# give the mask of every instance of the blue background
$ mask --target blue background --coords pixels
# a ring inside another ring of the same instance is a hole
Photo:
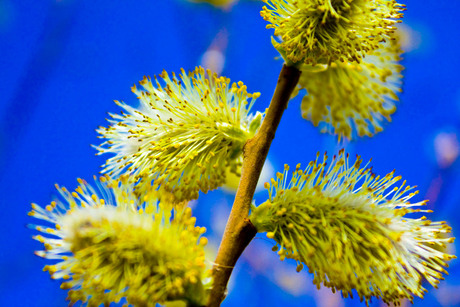
[[[94,129],[106,123],[107,112],[120,112],[112,99],[137,102],[129,87],[146,75],[159,74],[163,69],[177,72],[182,67],[188,70],[200,64],[215,65],[224,63],[222,74],[235,81],[242,80],[251,92],[262,92],[254,109],[262,111],[268,106],[281,66],[270,43],[271,30],[265,30],[266,23],[259,15],[262,2],[241,0],[231,8],[223,9],[206,4],[194,4],[181,0],[94,1],[80,0],[43,1],[29,0],[0,0],[0,226],[0,306],[65,306],[65,292],[41,270],[46,261],[33,255],[33,251],[40,248],[40,244],[31,239],[32,231],[25,226],[34,221],[27,216],[32,201],[45,206],[55,194],[54,182],[75,189],[77,177],[89,178],[98,173],[105,157],[95,157],[90,144],[100,144]],[[404,20],[406,50],[404,90],[398,110],[383,132],[372,138],[366,138],[344,145],[351,154],[360,154],[365,161],[371,158],[374,173],[385,174],[395,169],[411,185],[418,185],[420,193],[413,201],[429,199],[429,206],[436,210],[429,219],[446,220],[454,227],[454,236],[459,228],[458,207],[460,199],[460,188],[458,154],[460,121],[459,56],[459,1],[424,1],[406,0],[408,8]],[[222,306],[348,306],[361,305],[356,298],[343,300],[328,289],[317,291],[311,283],[311,277],[305,272],[296,274],[292,262],[281,263],[270,249],[272,243],[263,236],[257,236],[238,264],[230,286],[230,294]],[[301,118],[299,97],[291,102],[283,118],[268,157],[275,170],[281,170],[283,164],[306,163],[314,158],[317,151],[335,152],[339,148],[334,137],[318,133],[317,129]],[[232,201],[231,192],[219,190],[201,196],[195,207],[199,225],[208,225],[211,248],[216,247]],[[458,261],[453,260],[449,270],[450,274],[437,291],[427,284],[429,291],[424,300],[416,299],[415,306],[460,306],[460,275]],[[220,57],[202,57],[207,50],[215,50]],[[257,193],[258,203],[267,197],[264,191]],[[375,301],[371,306],[380,306],[381,302]]]

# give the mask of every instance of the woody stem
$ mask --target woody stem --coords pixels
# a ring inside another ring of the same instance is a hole
[[[227,284],[237,261],[246,247],[256,235],[257,231],[248,218],[251,203],[253,198],[257,183],[277,128],[280,122],[283,113],[286,108],[292,92],[297,84],[300,75],[300,71],[294,67],[284,65],[280,73],[275,91],[261,127],[255,136],[246,142],[243,149],[243,162],[240,183],[237,191],[232,209],[225,229],[212,272],[213,284],[207,307],[218,307],[225,298]]]

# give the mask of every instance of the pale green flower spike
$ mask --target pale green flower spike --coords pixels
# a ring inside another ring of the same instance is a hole
[[[275,30],[274,34],[281,40],[273,45],[293,63],[301,62],[307,64],[326,64],[337,61],[349,61],[359,62],[370,51],[378,48],[380,42],[389,40],[395,29],[394,25],[399,22],[405,7],[393,0],[263,0],[267,4],[261,12],[261,16],[270,23],[267,27]]]
[[[36,252],[38,256],[59,261],[54,264],[45,266],[43,271],[48,271],[53,279],[65,279],[60,288],[69,289],[68,298],[72,304],[80,301],[90,306],[108,305],[125,297],[128,303],[137,306],[153,306],[157,303],[178,300],[186,301],[188,306],[203,305],[206,301],[206,290],[210,285],[202,284],[206,277],[204,249],[208,239],[200,236],[206,231],[205,227],[195,227],[195,218],[191,216],[191,209],[182,204],[172,209],[172,205],[165,202],[159,203],[153,192],[145,196],[143,202],[134,196],[132,184],[128,182],[127,177],[123,176],[117,181],[103,176],[96,183],[99,189],[95,189],[79,178],[79,187],[72,193],[65,188],[56,186],[64,200],[53,201],[44,208],[34,204],[29,215],[50,223],[51,227],[31,225],[33,228],[45,234],[33,238],[44,244],[45,250]]]
[[[230,86],[230,80],[199,67],[187,74],[183,69],[179,80],[173,72],[171,77],[164,71],[154,83],[146,76],[140,83],[145,90],[139,90],[135,86],[131,89],[138,97],[140,101],[139,107],[135,108],[120,102],[115,102],[126,111],[122,115],[110,114],[113,119],[109,120],[111,127],[101,127],[97,130],[106,141],[98,147],[99,153],[112,153],[116,155],[106,161],[103,172],[115,177],[124,172],[133,174],[142,179],[137,189],[141,195],[150,189],[159,187],[174,194],[178,200],[198,199],[198,191],[206,192],[222,185],[226,179],[225,173],[228,168],[234,173],[238,173],[241,165],[242,148],[246,141],[255,134],[261,123],[262,114],[250,115],[249,111],[260,93],[249,94],[241,81]]]
[[[321,132],[325,132],[338,135],[339,139],[344,138],[353,139],[357,136],[371,136],[383,130],[382,125],[385,121],[391,121],[391,115],[396,111],[395,102],[399,101],[397,93],[401,92],[403,67],[399,64],[401,52],[396,41],[389,43],[381,44],[381,48],[370,52],[360,64],[335,62],[317,72],[307,66],[301,68],[302,72],[298,85],[299,89],[303,88],[307,90],[307,94],[303,98],[301,106],[302,116],[317,126],[321,124]]]
[[[259,232],[267,232],[267,237],[276,240],[274,251],[278,250],[280,259],[291,258],[297,262],[299,272],[305,265],[314,276],[313,282],[319,289],[321,284],[341,292],[344,297],[352,296],[353,289],[367,305],[373,297],[381,298],[384,302],[398,304],[401,299],[406,298],[412,301],[414,296],[423,297],[426,290],[421,283],[426,280],[435,287],[443,278],[442,273],[446,273],[447,261],[457,257],[442,252],[447,243],[451,243],[455,240],[446,236],[452,229],[443,222],[431,222],[424,217],[416,218],[405,217],[408,213],[432,211],[418,209],[425,201],[412,204],[407,201],[418,192],[406,193],[414,187],[405,186],[405,181],[398,187],[392,187],[401,177],[393,177],[393,172],[381,178],[372,174],[370,169],[359,168],[363,160],[358,156],[355,164],[349,164],[348,157],[341,151],[338,157],[334,156],[331,164],[327,167],[327,158],[325,154],[323,162],[319,162],[319,153],[316,161],[311,161],[305,170],[301,170],[299,163],[289,180],[288,175],[289,168],[286,164],[284,173],[278,173],[277,178],[266,184],[270,198],[264,203],[253,209],[250,219]]]

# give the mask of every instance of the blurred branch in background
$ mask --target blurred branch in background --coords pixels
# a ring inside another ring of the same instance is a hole
[[[189,0],[187,1],[198,3],[208,3],[214,6],[222,8],[224,10],[228,10],[239,1],[237,0]]]
[[[206,51],[202,56],[201,61],[201,66],[214,72],[220,75],[225,67],[225,55],[227,47],[228,41],[228,33],[225,27],[217,33],[211,44]]]
[[[447,209],[444,201],[443,200],[450,188],[455,171],[455,169],[458,164],[458,159],[460,152],[460,146],[457,132],[444,129],[434,137],[433,144],[434,155],[436,163],[433,172],[430,184],[426,195],[426,199],[429,199],[428,206],[429,208],[443,211]]]

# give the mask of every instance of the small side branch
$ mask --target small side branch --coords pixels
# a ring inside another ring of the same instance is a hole
[[[294,67],[284,65],[280,73],[276,88],[269,107],[266,113],[265,118],[257,134],[245,144],[241,177],[239,185],[232,208],[217,255],[213,269],[213,285],[207,307],[218,307],[225,297],[226,287],[234,266],[242,253],[246,247],[256,235],[257,231],[248,218],[250,207],[258,180],[268,153],[272,140],[274,139],[276,130],[280,122],[282,115],[288,104],[291,94],[297,83],[300,75],[300,71]]]

